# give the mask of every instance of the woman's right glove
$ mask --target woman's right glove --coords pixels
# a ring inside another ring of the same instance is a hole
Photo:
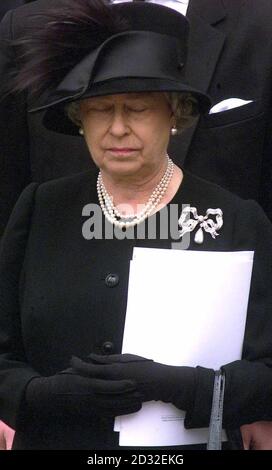
[[[59,415],[66,417],[72,416],[81,417],[87,417],[91,415],[97,415],[100,417],[113,417],[125,414],[133,413],[139,410],[142,404],[141,396],[136,390],[135,383],[131,380],[106,380],[84,377],[74,372],[70,368],[64,371],[49,377],[36,377],[31,380],[27,386],[25,394],[25,400],[27,407],[28,413],[31,412],[49,417]]]

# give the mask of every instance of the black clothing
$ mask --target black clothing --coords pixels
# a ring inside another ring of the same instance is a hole
[[[0,395],[2,419],[17,429],[14,447],[23,449],[80,448],[85,449],[116,448],[118,436],[112,431],[113,421],[106,419],[58,420],[53,425],[41,419],[39,414],[23,416],[24,391],[29,381],[38,375],[51,376],[69,367],[71,356],[86,357],[91,353],[121,353],[121,348],[126,307],[129,264],[134,246],[171,248],[171,240],[95,239],[89,240],[82,235],[82,225],[87,219],[81,215],[85,204],[97,203],[96,180],[92,172],[89,172],[39,185],[32,183],[22,194],[11,217],[1,245],[0,274]],[[272,264],[270,258],[272,247],[272,230],[270,224],[256,203],[243,200],[214,185],[185,172],[184,180],[170,204],[178,204],[180,213],[184,203],[197,208],[199,214],[205,214],[208,208],[222,208],[224,224],[215,240],[206,232],[203,245],[197,245],[191,237],[190,250],[231,251],[254,250],[255,254],[242,360],[224,366],[226,378],[224,425],[233,428],[245,423],[272,418],[271,398],[272,394],[272,344],[271,340],[272,322]],[[195,394],[194,408],[186,415],[187,427],[208,426],[214,377],[200,367]],[[110,273],[118,282],[108,282]]]
[[[14,9],[27,3],[28,3],[27,1],[23,0],[2,0],[0,4],[0,21],[6,13],[10,10]]]

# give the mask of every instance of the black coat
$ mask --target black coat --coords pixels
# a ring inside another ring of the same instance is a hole
[[[271,122],[272,88],[272,37],[270,33],[270,20],[272,16],[272,4],[270,0],[257,1],[253,0],[202,1],[190,0],[187,16],[191,24],[187,70],[188,79],[196,86],[207,92],[211,96],[213,104],[229,98],[240,98],[254,102],[220,113],[202,117],[195,128],[187,132],[174,148],[176,155],[183,155],[185,167],[194,173],[208,180],[215,182],[242,197],[255,199],[262,205],[268,216],[272,219],[272,126]]]
[[[191,25],[191,33],[187,71],[188,75],[194,84],[210,94],[214,103],[233,97],[254,101],[252,104],[213,116],[202,118],[196,127],[173,139],[171,154],[181,164],[202,177],[212,180],[245,198],[253,198],[261,203],[268,215],[272,218],[271,117],[271,101],[272,79],[271,75],[272,39],[271,32],[272,4],[270,0],[190,0],[188,15]],[[27,108],[21,99],[9,99],[0,105],[0,171],[0,234],[4,227],[11,210],[22,189],[31,181],[40,182],[88,169],[90,164],[89,155],[81,138],[64,136],[45,130],[38,115],[27,115]],[[1,25],[0,38],[19,38],[24,34],[28,24],[35,22],[42,25],[44,20],[40,17],[36,19],[30,16],[61,0],[38,0],[8,14]],[[16,57],[10,56],[3,45],[0,52],[0,82],[6,80],[7,70],[11,64],[16,63]]]
[[[28,3],[27,1],[23,0],[2,0],[0,4],[0,21],[4,15],[10,10],[14,9],[27,3]]]
[[[97,203],[95,177],[88,172],[82,174],[39,185],[34,183],[27,188],[20,198],[11,217],[3,240],[0,261],[0,417],[17,430],[15,441],[15,448],[57,448],[74,449],[117,448],[117,434],[112,432],[113,421],[98,419],[68,423],[59,418],[56,422],[44,421],[38,416],[28,416],[23,420],[18,418],[19,410],[23,410],[22,400],[27,382],[36,374],[50,375],[67,368],[72,355],[84,357],[91,352],[106,353],[104,343],[111,344],[111,353],[119,353],[121,348],[126,307],[129,261],[132,255],[133,245],[170,248],[171,240],[88,240],[82,236],[82,225],[86,218],[82,216],[82,207],[89,203]],[[220,188],[186,173],[180,189],[171,202],[179,205],[179,214],[184,203],[197,208],[199,214],[205,214],[208,208],[222,208],[224,224],[216,240],[206,233],[203,245],[199,246],[191,239],[190,249],[219,251],[254,250],[255,256],[242,360],[224,366],[226,373],[226,387],[224,425],[231,428],[250,422],[272,418],[272,314],[272,264],[270,258],[272,247],[272,227],[258,206],[253,202],[244,201]],[[209,422],[210,406],[213,384],[211,374],[205,368],[199,376],[194,407],[186,416],[186,426],[191,427],[207,426]],[[112,286],[107,280],[108,274],[119,275],[119,282]]]

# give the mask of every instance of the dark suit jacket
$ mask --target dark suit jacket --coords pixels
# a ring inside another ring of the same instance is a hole
[[[187,72],[188,76],[196,86],[208,92],[215,103],[227,98],[235,97],[254,101],[251,104],[216,115],[203,117],[195,127],[172,140],[171,153],[179,163],[193,172],[218,183],[246,198],[254,198],[262,204],[268,215],[272,218],[272,178],[271,155],[272,150],[271,109],[272,69],[271,65],[272,49],[271,21],[272,15],[272,4],[269,0],[190,0],[188,12],[191,28]],[[66,137],[44,129],[41,122],[43,116],[27,115],[27,108],[22,99],[10,98],[0,105],[0,234],[3,229],[13,206],[20,193],[27,183],[31,181],[40,182],[89,168],[90,158],[81,137]],[[29,16],[38,12],[60,0],[39,0],[7,14],[1,25],[0,38],[19,38],[25,33],[27,26],[34,21],[42,25],[43,19]],[[10,55],[3,45],[0,52],[0,82],[6,79],[8,67],[16,62],[16,57]]]
[[[185,167],[191,171],[226,188],[244,198],[252,198],[259,201],[272,220],[272,137],[271,110],[272,102],[272,37],[270,31],[270,20],[272,16],[272,4],[270,0],[245,0],[205,1],[190,0],[187,16],[191,24],[191,30],[187,68],[187,76],[194,85],[209,93],[214,104],[229,98],[237,98],[254,101],[244,106],[220,113],[202,117],[194,128],[187,132],[186,136],[174,145],[174,152],[177,156],[182,144],[181,157]]]
[[[27,1],[21,0],[2,0],[0,4],[0,21],[2,18],[9,10],[14,9],[27,3]]]
[[[75,137],[65,136],[46,130],[42,124],[42,115],[32,115],[27,113],[27,108],[24,97],[11,97],[0,102],[0,232],[1,236],[11,211],[19,195],[25,186],[31,181],[41,182],[89,169],[91,160],[83,139]],[[44,21],[42,17],[36,18],[31,16],[46,10],[46,8],[53,5],[61,0],[38,0],[8,13],[2,23],[0,29],[0,38],[18,38],[25,34],[27,28],[33,21],[42,26]],[[12,64],[16,63],[16,57],[12,55],[6,45],[2,43],[0,51],[0,81],[5,80]]]
[[[22,398],[28,382],[33,376],[53,374],[68,367],[72,355],[84,357],[91,352],[106,354],[111,344],[111,353],[120,353],[121,349],[126,305],[129,264],[134,246],[171,248],[171,239],[156,240],[114,239],[87,239],[82,236],[82,223],[89,219],[82,217],[82,207],[89,203],[98,204],[94,174],[86,173],[38,185],[33,183],[22,194],[11,217],[3,239],[0,256],[0,417],[16,429],[15,446],[22,449],[75,448],[89,449],[117,447],[117,434],[112,432],[113,421],[100,418],[78,418],[68,424],[61,413],[56,416],[26,413],[19,414],[24,408]],[[255,250],[253,271],[243,352],[244,360],[225,365],[226,381],[224,424],[230,427],[266,418],[272,419],[272,344],[271,340],[272,322],[272,292],[270,287],[272,280],[272,265],[268,255],[272,249],[272,228],[257,204],[242,200],[226,191],[186,173],[181,186],[171,202],[178,205],[178,216],[184,203],[197,208],[199,214],[205,214],[208,208],[220,207],[223,212],[224,224],[215,240],[209,233],[205,233],[203,245],[197,245],[191,236],[190,250],[228,251]],[[209,369],[199,368],[194,405],[186,415],[186,424],[190,427],[208,426],[209,419],[214,376]],[[120,279],[114,286],[107,281],[109,273]],[[184,291],[180,285],[181,308]],[[155,217],[159,220],[159,212]]]

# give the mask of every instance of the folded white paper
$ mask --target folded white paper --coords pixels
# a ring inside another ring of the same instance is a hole
[[[122,352],[140,355],[170,365],[202,366],[217,369],[222,365],[241,358],[243,340],[254,252],[208,252],[139,248],[135,248],[130,268],[127,309]],[[144,404],[140,412],[116,418],[115,430],[120,431],[119,440],[120,446],[172,446],[207,442],[207,429],[184,430],[184,413],[172,405],[159,402],[149,402]]]

